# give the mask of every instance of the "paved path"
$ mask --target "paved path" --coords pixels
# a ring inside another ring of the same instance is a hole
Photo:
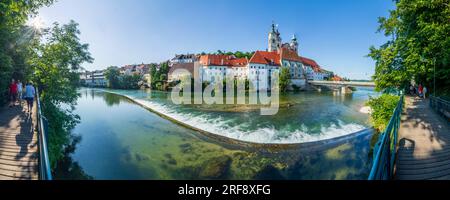
[[[32,125],[35,118],[32,119],[29,114],[24,111],[20,105],[12,108],[6,107],[0,109],[0,180],[34,179],[38,179],[38,160],[37,135],[33,130]]]
[[[402,121],[399,132],[399,145],[396,169],[395,179],[404,180],[450,179],[450,124],[434,112],[429,106],[429,101],[411,97],[406,97],[406,109],[402,116]]]

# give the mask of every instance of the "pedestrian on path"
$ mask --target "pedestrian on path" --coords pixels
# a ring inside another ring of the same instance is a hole
[[[25,90],[25,99],[27,102],[28,111],[31,115],[32,114],[32,110],[35,94],[36,92],[34,87],[29,81],[26,85]]]
[[[14,107],[15,105],[15,101],[16,103],[18,88],[17,90],[17,85],[14,79],[12,79],[11,84],[9,86],[10,102],[10,107]]]
[[[17,82],[17,96],[19,103],[20,106],[22,102],[23,88],[22,82],[19,80]]]
[[[424,85],[423,90],[423,98],[426,99],[426,93],[428,92],[426,87]]]
[[[420,98],[421,97],[423,96],[423,88],[422,84],[419,84],[418,93]]]

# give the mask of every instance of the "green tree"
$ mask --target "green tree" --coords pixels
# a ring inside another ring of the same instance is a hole
[[[168,63],[169,62],[164,62],[160,64],[160,76],[162,75],[166,75],[166,77],[164,78],[167,78],[167,75],[170,69]],[[167,79],[161,79],[160,79],[162,81]]]
[[[399,88],[403,88],[407,86],[412,79],[419,83],[425,83],[432,91],[434,72],[436,72],[436,86],[447,93],[450,89],[450,50],[450,0],[444,0],[424,1],[422,0],[395,0],[396,4],[396,9],[391,11],[388,18],[383,17],[379,18],[380,26],[378,31],[391,39],[378,48],[371,47],[369,56],[373,58],[376,62],[376,68],[374,78],[377,90],[381,90],[392,87]]]
[[[139,87],[139,81],[141,81],[142,77],[140,75],[134,74],[132,75],[125,75],[121,76],[120,81],[120,88],[123,89],[138,89]]]
[[[391,117],[400,99],[400,97],[395,95],[388,94],[384,94],[377,98],[373,98],[371,97],[369,101],[366,104],[371,107],[372,112],[371,113],[371,122],[376,130],[379,132],[381,132],[385,129],[388,124]]]
[[[113,66],[112,67],[108,67],[105,73],[105,76],[108,81],[108,87],[111,88],[117,89],[120,88],[120,72],[118,68]]]
[[[289,68],[285,67],[281,67],[281,71],[279,77],[279,87],[281,92],[286,92],[288,87],[291,83],[290,74]]]
[[[0,3],[0,106],[7,101],[8,86],[12,78],[24,80],[24,79],[28,78],[31,73],[30,67],[27,65],[26,60],[30,43],[35,36],[37,32],[24,25],[29,16],[34,16],[39,8],[50,5],[54,0],[35,0],[31,1],[27,0],[2,0]]]
[[[49,121],[48,132],[49,156],[52,167],[55,167],[56,163],[64,156],[64,148],[71,144],[73,138],[70,133],[78,121],[79,117],[73,113],[75,103],[78,97],[76,86],[79,80],[79,73],[80,65],[85,62],[92,62],[93,60],[88,51],[88,45],[81,43],[78,36],[80,33],[78,29],[78,24],[72,21],[68,24],[61,26],[56,22],[51,29],[47,30],[44,36],[46,39],[44,43],[36,41],[31,48],[33,54],[29,58],[28,63],[32,67],[34,72],[33,77],[34,82],[40,90],[41,94],[42,109],[43,113]]]
[[[155,75],[157,71],[156,64],[150,64],[150,74],[152,78],[156,76]]]

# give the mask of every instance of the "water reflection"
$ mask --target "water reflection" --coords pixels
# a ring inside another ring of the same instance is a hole
[[[76,151],[76,147],[81,141],[81,136],[75,136],[71,135],[72,139],[71,138],[72,143],[66,147],[63,154],[64,154],[63,159],[59,160],[57,163],[57,167],[53,172],[53,176],[55,179],[64,180],[92,180],[93,178],[94,177],[88,175],[82,168],[79,164],[79,163],[73,160],[72,156],[75,151]]]
[[[103,96],[103,98],[107,106],[111,107],[115,105],[120,105],[120,96],[110,93],[105,93]]]
[[[369,153],[371,133],[365,133],[340,142],[323,145],[302,145],[295,148],[277,148],[269,150],[247,146],[240,146],[215,139],[178,125],[136,105],[127,99],[120,96],[98,90],[83,89],[79,98],[76,112],[81,118],[81,123],[73,130],[73,134],[81,136],[66,150],[66,158],[58,163],[58,169],[55,173],[55,179],[209,179],[359,179],[363,179],[367,177],[370,165]],[[153,98],[161,98],[162,93],[152,94]],[[138,94],[147,98],[148,92],[143,92]],[[278,120],[274,118],[266,120]]]

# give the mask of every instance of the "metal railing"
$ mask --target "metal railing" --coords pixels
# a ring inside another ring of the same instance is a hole
[[[50,165],[48,153],[46,136],[47,122],[46,118],[42,115],[39,93],[38,89],[36,87],[36,93],[37,99],[36,97],[37,109],[37,117],[38,141],[39,147],[38,145],[39,151],[39,179],[42,180],[52,180],[52,177]]]
[[[403,107],[404,96],[402,94],[400,100],[395,109],[387,127],[381,135],[379,139],[374,148],[373,163],[368,180],[388,180],[392,178],[393,174],[396,157],[396,148],[398,136],[398,131],[400,126],[401,116],[402,111]]]
[[[432,96],[430,96],[430,107],[434,110],[439,114],[448,120],[450,120],[450,101],[444,100],[443,98]]]

